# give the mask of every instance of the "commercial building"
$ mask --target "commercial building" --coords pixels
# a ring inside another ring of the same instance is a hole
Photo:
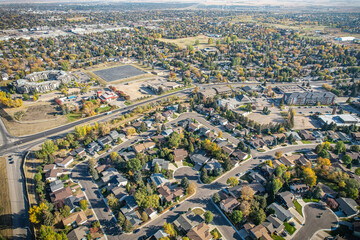
[[[336,95],[330,92],[294,92],[292,93],[286,93],[283,98],[285,103],[288,105],[313,105],[318,104],[325,105],[329,105],[334,103],[336,98]]]
[[[349,126],[354,124],[355,125],[360,126],[360,118],[355,115],[348,114],[344,114],[332,115],[328,114],[330,115],[320,115],[319,118],[321,122],[321,124],[334,124],[337,126]]]

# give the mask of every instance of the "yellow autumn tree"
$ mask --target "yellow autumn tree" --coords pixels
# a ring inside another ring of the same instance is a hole
[[[317,177],[315,173],[311,167],[304,167],[303,170],[304,178],[304,182],[310,187],[312,187],[316,185],[316,183]]]
[[[30,207],[29,214],[29,218],[32,223],[37,224],[42,220],[43,212],[49,209],[45,203],[42,203],[38,206],[36,205],[31,208]]]

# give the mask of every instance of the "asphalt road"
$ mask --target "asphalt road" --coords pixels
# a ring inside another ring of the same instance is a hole
[[[116,239],[120,239],[119,235],[120,235],[121,230],[113,216],[110,211],[106,211],[107,206],[103,200],[99,191],[98,187],[92,180],[88,172],[87,161],[79,164],[74,167],[71,173],[71,179],[75,180],[79,182],[82,188],[85,188],[86,197],[87,197],[96,215],[99,220],[101,225],[109,240]]]
[[[101,118],[108,120],[126,112],[140,105],[155,101],[175,95],[184,94],[191,91],[193,89],[186,89],[184,90],[168,94],[158,97],[149,99],[139,103],[134,104],[125,108],[113,111],[113,114],[106,117],[105,114],[94,116],[64,125],[56,128],[32,135],[20,137],[15,137],[9,134],[3,122],[0,120],[0,155],[4,155],[10,153],[12,154],[17,151],[22,154],[27,150],[43,142],[44,138],[59,137],[59,133],[72,131],[75,126],[91,122]],[[24,192],[24,180],[21,175],[20,168],[20,160],[16,160],[12,166],[7,166],[8,170],[10,195],[11,196],[15,238],[24,239],[24,236],[29,237],[28,227],[28,218],[27,214],[28,210]],[[106,232],[109,232],[109,238],[118,238],[112,235],[118,229],[111,224],[113,223],[106,220],[106,215],[101,212],[101,204],[91,193],[86,191],[94,203],[97,215],[101,218],[104,214],[104,223],[106,227]],[[231,234],[231,229],[217,213],[214,218],[214,222],[218,224],[222,233],[226,232],[226,236],[230,239],[235,239],[235,230]],[[166,216],[153,221],[136,235],[123,236],[122,239],[136,239],[136,236],[140,236],[144,234],[147,229],[152,232],[157,225],[157,221],[161,221],[160,228]],[[179,210],[187,210],[189,202],[201,202],[205,203],[206,198],[194,198],[198,195],[194,195],[193,199],[188,200],[177,209]],[[210,192],[212,193],[218,190],[223,183],[216,182],[205,188],[215,187],[216,189]],[[259,83],[252,82],[246,83],[224,83],[227,85],[256,85]],[[244,172],[247,164],[246,162],[242,167],[235,168],[237,172]],[[225,182],[230,175],[235,175],[234,170],[226,174],[222,181]],[[291,146],[282,151],[295,151],[298,147]],[[212,209],[207,201],[205,208]],[[321,86],[322,82],[315,82],[314,85]],[[251,161],[251,166],[256,165],[256,161]],[[263,155],[256,152],[254,157]],[[207,86],[220,85],[225,84],[210,84]],[[281,84],[271,84],[273,87]],[[126,145],[131,146],[130,140]],[[198,191],[202,193],[202,186]],[[170,214],[169,218],[176,217]],[[264,156],[266,156],[271,153],[265,153]],[[87,181],[83,179],[85,186]],[[210,195],[207,195],[208,202]],[[227,137],[226,132],[223,136]],[[311,147],[309,144],[305,147]],[[213,129],[212,125],[209,127]],[[204,191],[207,193],[211,191]]]
[[[319,230],[324,229],[329,229],[334,228],[337,224],[337,219],[334,213],[323,205],[319,204],[309,204],[304,207],[305,220],[305,224],[304,225],[296,234],[292,239],[295,240],[310,240],[315,233]]]
[[[24,181],[22,174],[20,170],[21,161],[23,156],[23,152],[15,152],[11,155],[13,160],[9,160],[8,156],[6,157],[7,165],[6,164],[7,170],[10,200],[11,202],[12,222],[13,226],[13,240],[28,239],[32,239],[32,235],[29,228],[28,202],[26,198],[26,194],[25,190]]]

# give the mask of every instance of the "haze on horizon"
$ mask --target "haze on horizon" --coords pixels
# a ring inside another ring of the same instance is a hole
[[[147,3],[189,3],[211,5],[237,5],[260,6],[317,6],[340,6],[344,7],[349,6],[356,6],[360,7],[360,0],[296,0],[234,0],[171,0],[173,1],[165,0],[105,0],[101,1],[97,0],[78,0],[74,1],[66,0],[0,0],[1,3],[97,3],[104,2],[113,3],[117,2],[142,3],[140,2]]]

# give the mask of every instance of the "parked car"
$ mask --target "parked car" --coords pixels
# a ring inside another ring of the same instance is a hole
[[[139,229],[137,229],[133,231],[133,233],[137,233],[141,230]]]

